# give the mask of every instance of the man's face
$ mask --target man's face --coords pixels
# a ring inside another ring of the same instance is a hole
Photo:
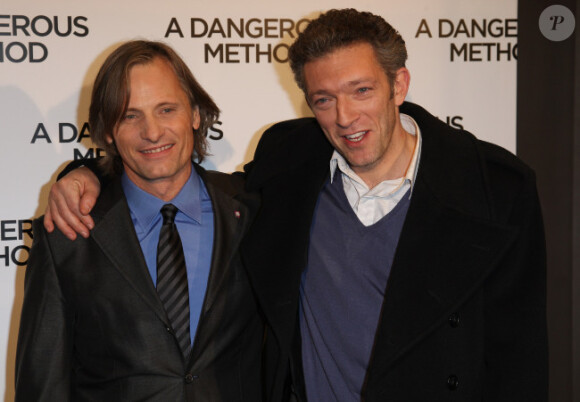
[[[187,180],[191,171],[191,161],[194,145],[193,129],[198,129],[200,122],[198,110],[191,107],[186,94],[181,87],[176,75],[168,62],[160,58],[155,58],[152,62],[131,67],[129,78],[131,91],[127,111],[115,128],[113,137],[108,136],[107,140],[115,143],[121,158],[127,175],[139,188],[163,199],[171,198],[176,195]]]
[[[391,173],[404,144],[404,132],[399,122],[398,106],[405,100],[409,79],[408,71],[403,67],[398,71],[394,86],[394,94],[391,98],[391,88],[386,74],[377,60],[372,46],[367,43],[359,43],[337,49],[326,55],[305,64],[304,73],[308,101],[325,135],[337,151],[344,156],[354,171],[368,184],[377,180],[396,178],[387,176]]]

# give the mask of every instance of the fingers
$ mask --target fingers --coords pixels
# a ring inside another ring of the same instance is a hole
[[[43,221],[45,229],[50,233],[54,230],[54,225],[52,217],[50,212],[50,208],[48,206],[45,212],[44,219]]]
[[[67,182],[66,177],[57,182],[51,187],[46,213],[45,214],[44,225],[49,229],[47,226],[47,222],[51,221],[52,225],[57,227],[66,237],[72,240],[76,239],[77,233],[79,233],[84,237],[88,237],[88,230],[73,211],[71,211],[68,205],[64,194],[67,192]],[[76,196],[78,200],[78,187],[76,190]]]
[[[82,196],[80,202],[80,211],[83,215],[87,216],[95,205],[97,199],[100,192],[100,184],[97,178],[90,170],[85,168],[80,168],[85,170],[80,173],[83,173],[82,180],[79,180],[79,184],[82,188]]]
[[[89,213],[96,201],[100,188],[99,183],[95,175],[86,168],[80,168],[71,172],[58,181],[50,189],[47,209],[45,213],[44,224],[47,231],[52,231],[55,225],[68,239],[75,240],[78,232],[84,238],[89,238],[89,232],[94,226],[93,220]]]

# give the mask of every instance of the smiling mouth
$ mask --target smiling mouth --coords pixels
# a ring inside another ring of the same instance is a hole
[[[174,144],[170,144],[158,148],[146,150],[141,151],[142,153],[147,154],[153,154],[161,152],[171,148],[173,145]]]
[[[344,136],[348,141],[353,142],[360,142],[364,137],[367,133],[369,131],[362,131],[349,135]]]

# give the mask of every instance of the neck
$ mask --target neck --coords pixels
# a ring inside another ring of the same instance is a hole
[[[138,187],[142,190],[166,202],[170,201],[176,197],[188,180],[191,174],[193,167],[191,163],[188,168],[185,169],[177,175],[169,177],[164,177],[153,179],[146,179],[126,169],[125,171],[129,179]]]
[[[411,134],[403,129],[400,124],[390,142],[388,151],[381,160],[377,161],[376,165],[367,167],[363,170],[360,169],[354,170],[370,189],[386,180],[392,180],[404,177],[406,175],[411,162],[417,142],[416,136]]]

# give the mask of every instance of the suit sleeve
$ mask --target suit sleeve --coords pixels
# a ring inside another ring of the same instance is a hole
[[[254,167],[257,162],[270,156],[270,152],[285,148],[285,142],[292,136],[294,132],[306,129],[312,130],[311,125],[314,118],[302,118],[277,123],[265,130],[258,143],[254,155],[253,160],[245,164],[243,168],[244,174],[247,176],[251,174]]]
[[[111,181],[111,177],[105,174],[101,169],[99,163],[100,158],[88,158],[86,159],[82,159],[70,161],[61,172],[57,175],[57,180],[59,180],[72,171],[78,168],[83,167],[87,167],[97,178],[101,184],[102,187],[109,183]]]
[[[500,267],[488,281],[485,291],[485,323],[485,354],[486,362],[484,396],[485,402],[518,401],[548,401],[548,358],[546,312],[546,250],[541,210],[536,188],[534,174],[529,170],[525,182],[508,215],[508,223],[520,228],[519,235],[514,247],[509,251]]]
[[[72,323],[67,318],[66,306],[55,269],[55,264],[46,233],[38,219],[34,227],[34,242],[30,252],[29,260],[25,275],[24,296],[17,347],[15,379],[16,383],[16,402],[31,402],[54,401],[65,402],[70,400],[72,342],[71,329]]]
[[[247,176],[251,174],[255,164],[266,152],[263,148],[268,148],[269,137],[272,137],[271,133],[273,129],[271,127],[264,132],[260,138],[255,151],[253,159],[247,163],[243,167],[243,172],[236,172],[236,174],[243,175],[245,179]]]

